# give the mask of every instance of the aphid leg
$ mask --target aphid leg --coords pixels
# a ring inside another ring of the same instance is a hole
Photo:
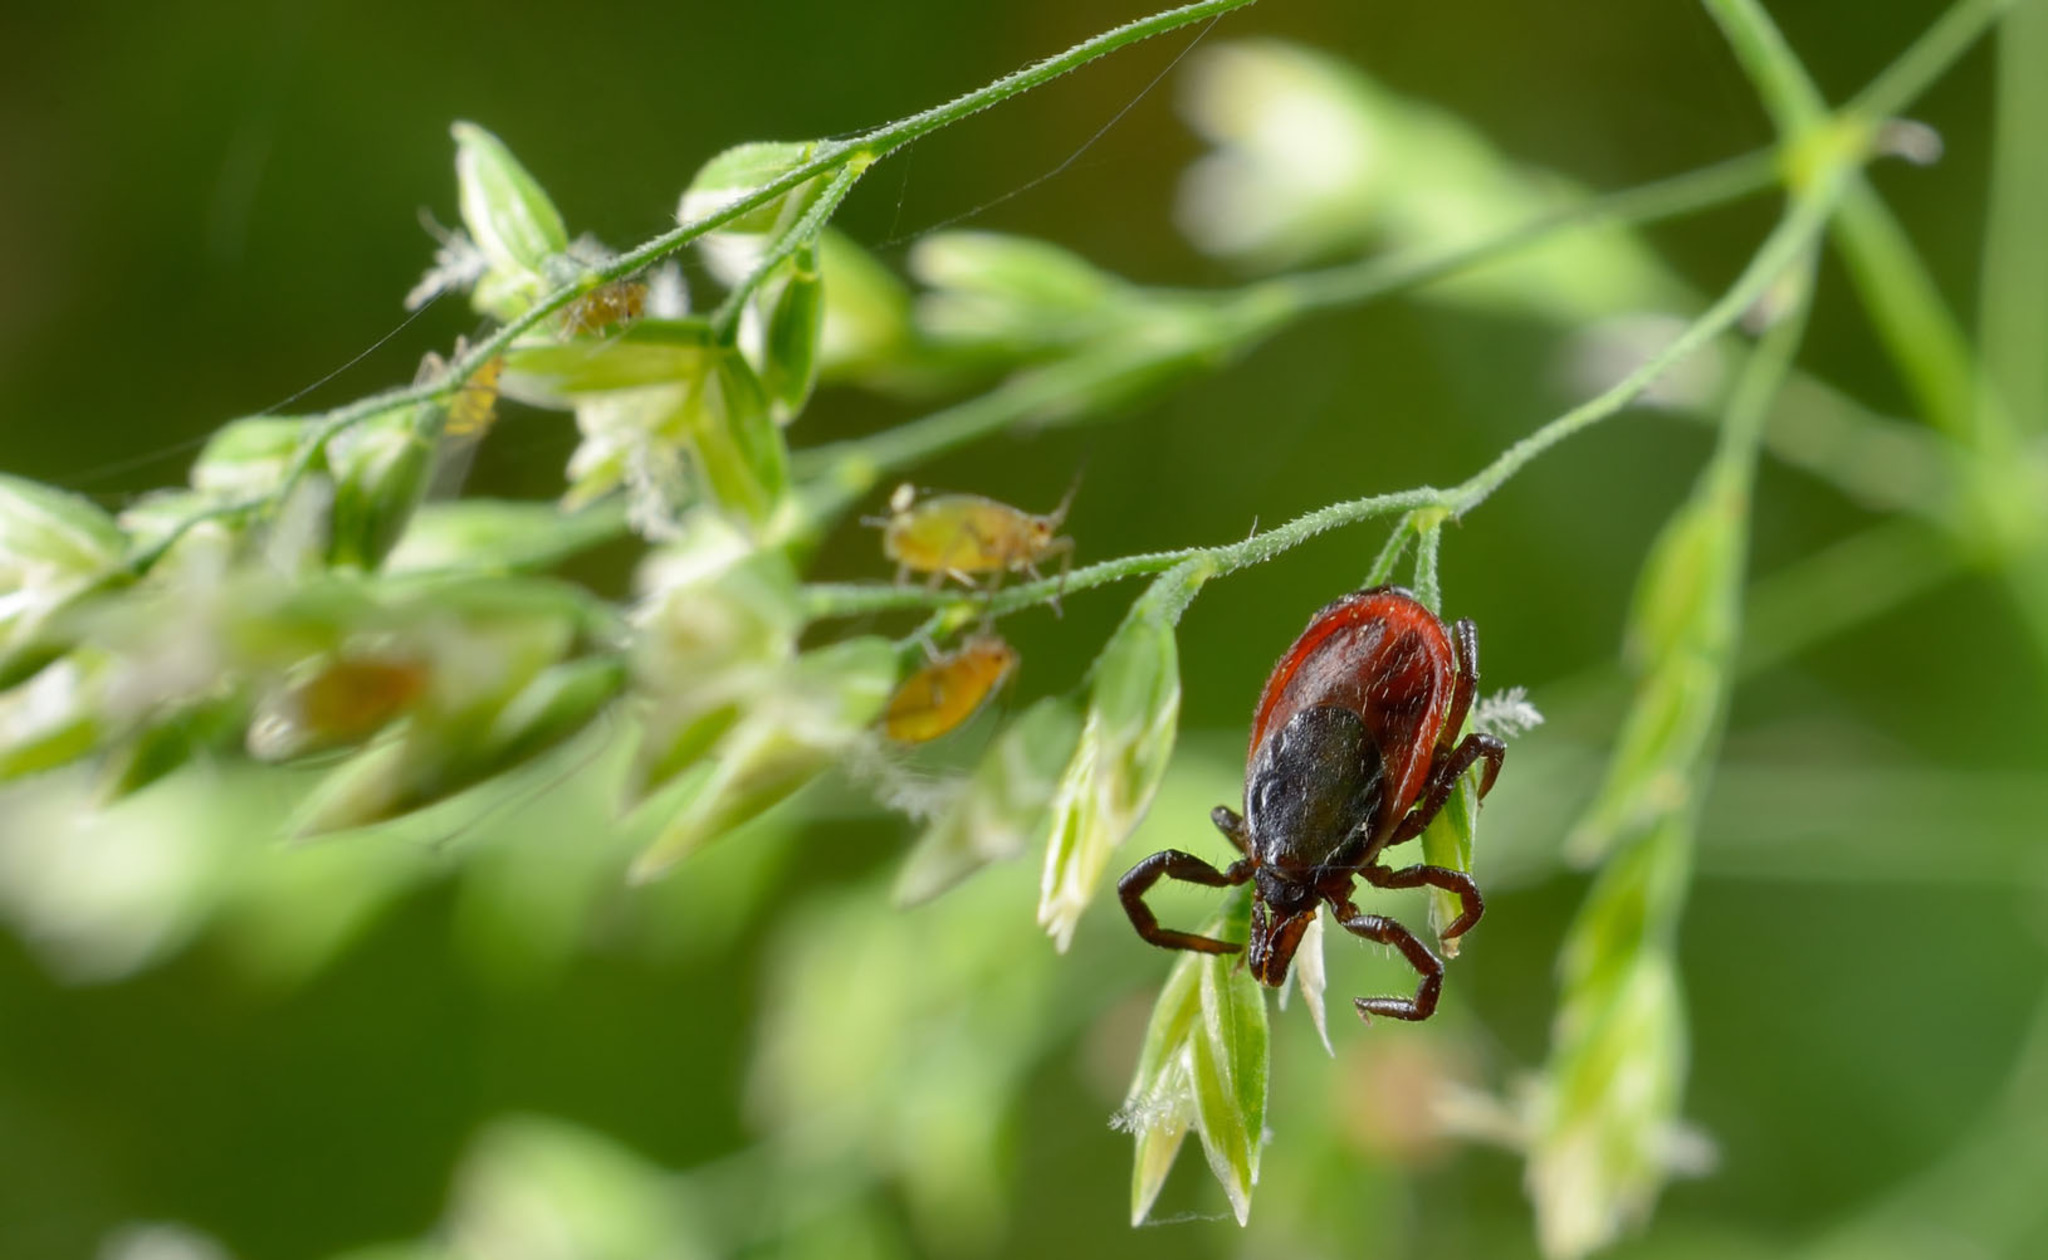
[[[1440,994],[1443,972],[1442,962],[1411,932],[1392,918],[1358,911],[1349,901],[1339,902],[1332,900],[1332,906],[1340,925],[1353,934],[1376,943],[1395,946],[1419,974],[1420,980],[1413,998],[1385,997],[1355,998],[1355,1005],[1362,1019],[1369,1023],[1372,1014],[1416,1022],[1427,1019],[1435,1012]]]
[[[1065,593],[1067,580],[1071,572],[1074,547],[1074,540],[1070,537],[1060,537],[1053,540],[1038,559],[1043,560],[1055,554],[1060,555],[1061,563],[1054,595],[1051,602],[1056,614],[1060,614],[1060,600]],[[1032,570],[1034,577],[1038,576],[1035,566]]]
[[[1451,628],[1457,667],[1457,674],[1447,718],[1440,737],[1443,747],[1449,747],[1463,728],[1476,694],[1478,683],[1478,655],[1476,625],[1469,619],[1459,619]]]
[[[1204,886],[1221,887],[1242,884],[1251,878],[1253,865],[1249,859],[1239,861],[1222,872],[1196,856],[1175,850],[1163,850],[1142,860],[1118,881],[1118,895],[1139,937],[1160,947],[1216,954],[1240,952],[1243,946],[1188,932],[1162,928],[1142,898],[1163,876]]]
[[[1447,941],[1460,937],[1479,922],[1484,912],[1484,900],[1476,883],[1469,874],[1438,866],[1416,865],[1394,870],[1375,864],[1364,868],[1359,872],[1374,887],[1385,889],[1407,889],[1427,886],[1456,894],[1460,901],[1460,916],[1438,935],[1440,940]]]
[[[911,570],[907,564],[899,564],[897,568],[894,581],[896,586],[901,587],[908,585]]]
[[[1212,812],[1211,817],[1214,824],[1238,851],[1246,856],[1250,857],[1250,844],[1243,817],[1227,806],[1218,806]]]
[[[1395,829],[1384,847],[1397,845],[1420,835],[1443,807],[1459,780],[1475,762],[1484,759],[1488,763],[1480,782],[1481,798],[1489,792],[1499,772],[1505,753],[1505,743],[1492,735],[1472,734],[1449,753],[1439,752],[1433,762],[1431,773],[1420,801]]]

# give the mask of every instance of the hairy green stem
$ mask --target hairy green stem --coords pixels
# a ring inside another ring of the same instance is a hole
[[[1398,519],[1360,586],[1367,588],[1382,585],[1390,581],[1395,569],[1415,539],[1416,513],[1411,512]]]
[[[1436,508],[1458,517],[1476,507],[1532,460],[1572,435],[1622,411],[1670,367],[1733,325],[1814,242],[1827,220],[1842,179],[1839,172],[1793,205],[1730,289],[1666,347],[1613,386],[1518,441],[1470,479],[1447,490],[1424,488],[1366,497],[1332,505],[1233,544],[1132,556],[1079,568],[1061,578],[1034,582],[1003,590],[986,603],[991,614],[1002,614],[1049,601],[1064,591],[1083,590],[1140,575],[1160,572],[1191,559],[1208,556],[1219,576],[1271,559],[1328,530],[1395,512]],[[963,601],[958,593],[886,585],[818,584],[806,588],[808,612],[817,617],[939,607]]]
[[[730,336],[739,319],[748,299],[780,264],[817,238],[866,168],[867,162],[849,162],[837,170],[802,217],[771,245],[756,265],[726,296],[710,318],[713,334],[722,340]]]
[[[1417,514],[1417,548],[1414,571],[1414,592],[1422,604],[1434,613],[1441,613],[1441,588],[1439,570],[1443,516],[1441,512]]]
[[[1304,312],[1351,306],[1422,286],[1545,241],[1566,229],[1599,224],[1646,225],[1734,202],[1778,184],[1780,176],[1780,152],[1767,148],[1645,184],[1594,197],[1533,218],[1529,222],[1479,242],[1366,260],[1261,282],[1293,308]]]
[[[1510,447],[1493,463],[1453,491],[1444,505],[1457,517],[1469,512],[1531,461],[1560,442],[1622,410],[1671,367],[1735,324],[1817,237],[1831,213],[1846,172],[1838,170],[1793,204],[1734,285],[1661,351],[1603,393],[1569,411]]]
[[[1778,181],[1777,151],[1764,150],[1568,206],[1481,241],[1444,249],[1422,250],[1255,282],[1239,290],[1178,296],[1212,304],[1213,319],[1189,321],[1182,338],[1113,347],[1017,375],[990,392],[871,436],[811,448],[793,453],[793,469],[800,478],[834,476],[835,491],[823,506],[843,509],[843,500],[866,492],[881,478],[1030,419],[1060,413],[1072,400],[1152,372],[1170,360],[1225,355],[1245,347],[1299,316],[1368,302],[1424,286],[1539,243],[1569,228],[1595,223],[1646,224],[1725,204],[1765,189]]]
[[[852,166],[862,168],[919,138],[1064,75],[1096,59],[1156,35],[1248,6],[1256,0],[1201,0],[1117,27],[943,104],[847,139],[821,144],[810,159],[717,210],[657,236],[537,300],[532,307],[452,361],[446,374],[437,381],[384,391],[326,413],[318,419],[272,502],[281,502],[316,463],[329,441],[356,424],[402,406],[439,399],[458,391],[476,371],[549,316],[597,285],[634,275],[709,232],[769,202],[817,176]]]

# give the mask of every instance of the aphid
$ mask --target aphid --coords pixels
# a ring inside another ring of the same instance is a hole
[[[495,356],[484,363],[460,386],[450,404],[445,426],[445,433],[458,438],[479,438],[488,431],[495,422],[499,383],[505,364],[504,356]]]
[[[985,633],[968,638],[956,651],[939,656],[908,678],[891,697],[883,717],[883,732],[888,738],[903,743],[923,743],[939,737],[965,723],[1007,679],[1019,661],[1015,649],[997,635]]]
[[[1276,665],[1257,703],[1249,744],[1243,815],[1219,805],[1211,819],[1244,857],[1222,872],[1186,852],[1166,850],[1138,862],[1119,882],[1119,896],[1140,937],[1158,946],[1212,953],[1234,953],[1245,946],[1161,927],[1142,897],[1162,876],[1208,886],[1254,884],[1248,960],[1254,977],[1278,988],[1320,901],[1327,902],[1341,927],[1368,940],[1396,947],[1421,978],[1414,997],[1355,998],[1362,1019],[1378,1014],[1406,1020],[1426,1020],[1437,1007],[1444,971],[1440,960],[1411,931],[1389,917],[1361,912],[1350,900],[1356,877],[1388,890],[1432,886],[1458,895],[1462,913],[1441,935],[1449,941],[1472,929],[1483,913],[1483,898],[1469,874],[1425,864],[1390,870],[1377,861],[1384,850],[1420,836],[1475,761],[1487,761],[1479,794],[1490,791],[1506,747],[1491,735],[1475,734],[1452,746],[1473,701],[1478,675],[1476,629],[1468,619],[1449,628],[1407,591],[1387,585],[1352,594],[1322,609]]]
[[[968,494],[939,495],[918,501],[914,487],[904,483],[891,496],[889,517],[882,519],[884,554],[897,563],[899,582],[912,572],[928,574],[934,584],[949,576],[971,587],[980,575],[1024,572],[1035,578],[1043,577],[1036,566],[1053,556],[1070,556],[1073,539],[1057,536],[1073,492],[1049,513],[1037,516],[986,497]]]
[[[261,760],[278,761],[336,747],[354,745],[372,736],[411,707],[424,693],[432,677],[424,664],[408,659],[365,656],[325,661],[268,693],[259,701],[247,735],[250,753]]]
[[[641,317],[646,309],[650,287],[642,282],[621,280],[605,283],[578,297],[563,308],[560,318],[563,331],[572,336],[598,334]]]

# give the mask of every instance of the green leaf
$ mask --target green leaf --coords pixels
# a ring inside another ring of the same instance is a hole
[[[1710,466],[1652,547],[1639,580],[1626,637],[1628,653],[1642,678],[1618,738],[1601,788],[1566,842],[1566,854],[1577,863],[1591,864],[1623,840],[1690,806],[1699,788],[1699,772],[1719,725],[1732,664],[1747,540],[1745,496]]]
[[[1180,695],[1176,647],[1172,625],[1149,610],[1139,609],[1115,633],[1097,660],[1094,684],[1079,743],[1063,777],[1052,808],[1053,826],[1048,840],[1038,917],[1063,953],[1099,884],[1111,853],[1134,831],[1149,807],[1170,760],[1176,734]]]
[[[1716,478],[1704,476],[1687,501],[1667,523],[1648,553],[1632,601],[1625,645],[1630,661],[1643,671],[1676,654],[1712,655],[1724,653],[1735,632],[1737,588],[1744,564],[1745,525],[1743,504],[1732,499]]]
[[[781,432],[770,414],[769,400],[753,370],[736,351],[720,354],[713,371],[703,380],[686,407],[685,425],[706,496],[730,515],[760,531],[786,500],[789,487],[788,453]]]
[[[471,498],[421,504],[396,548],[384,559],[387,574],[452,570],[511,573],[546,569],[582,551],[618,537],[624,530],[623,507],[616,503],[600,504],[579,512],[563,512],[556,503]]]
[[[1133,1134],[1135,1142],[1131,1196],[1132,1226],[1145,1222],[1195,1117],[1188,1042],[1201,1014],[1200,954],[1183,953],[1176,961],[1154,1005],[1130,1089],[1115,1123]]]
[[[245,499],[273,493],[280,488],[306,434],[306,421],[294,418],[259,416],[232,421],[215,431],[201,451],[190,472],[190,485],[197,491],[223,499]]]
[[[329,563],[375,570],[401,538],[425,494],[436,462],[436,451],[447,412],[439,404],[424,404],[381,416],[359,426],[330,445],[327,458],[335,480],[334,497],[330,512]]]
[[[495,135],[472,122],[457,122],[450,128],[458,146],[456,163],[462,216],[472,238],[496,270],[541,274],[549,260],[569,248],[568,236],[561,217],[540,185]]]
[[[234,747],[245,728],[248,716],[246,702],[235,696],[202,702],[156,718],[111,750],[98,772],[98,799],[106,805],[136,793],[186,765],[199,755]]]
[[[1256,1174],[1264,1121],[1267,1067],[1267,1026],[1263,994],[1235,955],[1220,956],[1186,952],[1179,954],[1154,1005],[1130,1089],[1113,1124],[1135,1136],[1131,1215],[1135,1227],[1147,1217],[1191,1123],[1197,1124],[1211,1163],[1243,1222]],[[1246,889],[1230,891],[1222,911],[1201,931],[1217,939],[1242,940],[1246,936],[1251,899]]]
[[[817,149],[811,142],[750,142],[730,148],[708,160],[697,172],[679,203],[677,221],[687,224],[710,215],[778,179],[810,159]],[[769,237],[797,222],[823,185],[816,178],[724,224],[711,236],[746,236]],[[738,277],[721,273],[721,278],[730,281]]]
[[[641,734],[624,793],[629,807],[658,790],[700,759],[742,713],[779,685],[792,657],[803,622],[795,570],[781,552],[751,550],[743,537],[718,515],[700,511],[687,520],[683,537],[660,553],[648,567],[654,578],[638,619],[632,661],[634,693],[641,703]]]
[[[593,657],[562,663],[542,671],[498,713],[478,751],[478,762],[472,773],[476,780],[502,773],[567,741],[587,728],[622,691],[626,680],[625,662],[613,657]]]
[[[894,888],[898,905],[917,904],[940,894],[985,865],[1017,857],[1036,842],[1051,824],[1050,806],[1080,737],[1081,719],[1069,704],[1051,696],[1037,702],[1016,719],[994,741],[951,806],[924,831],[907,858]]]
[[[840,642],[802,655],[775,689],[757,699],[718,741],[709,778],[687,800],[634,862],[631,876],[636,882],[652,879],[708,843],[781,803],[832,765],[880,713],[897,679],[897,651],[888,640],[871,636]]]
[[[948,231],[922,237],[910,255],[910,272],[931,288],[998,301],[1009,308],[1039,316],[1071,315],[1096,309],[1127,286],[1070,250],[1043,240],[987,231]]]
[[[1714,735],[1724,691],[1723,672],[1712,663],[1686,654],[1665,661],[1643,681],[1618,736],[1602,786],[1566,840],[1565,853],[1576,864],[1591,865],[1625,839],[1690,802],[1696,787],[1693,771]]]
[[[1324,919],[1320,912],[1312,917],[1299,942],[1292,969],[1295,987],[1299,990],[1317,1033],[1327,1052],[1334,1057],[1334,1050],[1328,1033],[1325,997],[1327,984]]]
[[[820,268],[824,281],[825,308],[819,346],[820,371],[826,379],[872,381],[883,377],[891,370],[907,367],[904,361],[914,349],[908,289],[894,273],[841,233],[827,227],[819,237]]]
[[[706,322],[700,319],[644,319],[604,338],[522,344],[509,349],[500,388],[506,396],[531,405],[560,409],[570,406],[579,396],[661,385],[695,385],[722,355]]]
[[[523,766],[586,730],[620,692],[626,678],[623,663],[606,657],[563,662],[540,671],[500,706],[486,706],[483,712],[416,713],[389,738],[353,756],[325,778],[301,808],[290,830],[301,839],[382,823],[429,806]]]
[[[1477,777],[1486,764],[1482,761],[1458,781],[1439,813],[1421,836],[1422,859],[1425,863],[1469,874],[1472,870],[1478,811]],[[1439,934],[1441,950],[1446,957],[1455,957],[1463,938],[1441,939],[1441,935],[1462,913],[1462,903],[1457,894],[1432,888],[1429,894],[1431,928]]]
[[[789,276],[781,285],[768,312],[762,356],[761,379],[779,422],[786,423],[802,410],[817,380],[819,365],[819,351],[826,310],[825,292],[816,244],[799,249],[789,262]]]
[[[0,688],[20,683],[71,648],[77,635],[64,616],[119,569],[128,541],[110,516],[83,498],[23,479],[0,473]]]
[[[0,593],[6,593],[9,575],[18,575],[31,567],[47,567],[75,577],[96,577],[119,563],[126,545],[126,537],[108,514],[83,497],[0,472]]]
[[[104,721],[99,713],[100,671],[76,657],[68,657],[45,667],[28,680],[0,695],[0,783],[57,768],[92,753],[103,735]]]
[[[1260,986],[1234,955],[1204,955],[1200,967],[1201,1020],[1198,1033],[1189,1039],[1189,1061],[1196,1122],[1211,1170],[1222,1185],[1240,1225],[1247,1223],[1262,1150],[1269,1066],[1267,1014]]]

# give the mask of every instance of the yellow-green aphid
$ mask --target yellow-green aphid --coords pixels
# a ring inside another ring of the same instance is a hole
[[[905,483],[892,494],[889,516],[882,522],[884,553],[897,564],[899,582],[913,572],[929,575],[934,584],[949,576],[971,587],[980,575],[1024,572],[1035,578],[1043,577],[1036,566],[1052,556],[1067,556],[1072,552],[1073,540],[1057,535],[1069,503],[1065,498],[1052,512],[1037,516],[977,494],[945,494],[919,500],[913,487]]]
[[[581,295],[563,309],[560,316],[563,331],[573,336],[597,335],[641,318],[645,312],[650,290],[648,284],[622,280],[603,284]]]

